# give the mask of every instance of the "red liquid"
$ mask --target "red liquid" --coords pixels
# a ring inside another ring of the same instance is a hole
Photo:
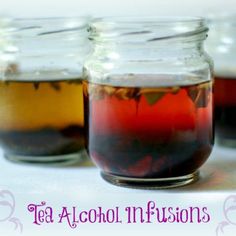
[[[87,148],[92,159],[104,172],[120,176],[152,178],[161,177],[170,177],[181,176],[192,173],[198,169],[207,159],[211,151],[213,143],[212,120],[212,96],[211,83],[208,82],[196,85],[177,87],[143,88],[135,87],[131,88],[120,87],[116,87],[87,83],[84,84],[85,115],[86,115],[85,122],[88,131],[87,142]]]
[[[226,139],[235,139],[236,141],[236,77],[235,79],[231,78],[224,78],[216,77],[215,82],[215,113],[216,127],[216,131],[218,136]]]

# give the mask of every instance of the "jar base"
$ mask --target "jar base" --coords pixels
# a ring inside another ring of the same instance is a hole
[[[4,156],[7,160],[12,162],[19,163],[24,163],[42,165],[50,165],[61,166],[70,165],[78,163],[80,163],[87,158],[87,155],[85,150],[81,150],[81,151],[74,153],[66,154],[62,155],[44,156],[27,156],[23,155],[11,154],[5,153]]]
[[[102,178],[108,182],[114,185],[131,188],[144,189],[164,189],[180,187],[186,185],[190,184],[198,180],[199,178],[199,171],[184,176],[167,178],[132,178],[120,176],[109,174],[102,172],[101,173]]]
[[[216,139],[218,145],[221,146],[232,148],[236,148],[236,139],[230,139],[218,137],[217,140]]]

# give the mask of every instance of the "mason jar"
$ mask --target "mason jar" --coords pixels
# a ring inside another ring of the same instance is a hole
[[[207,45],[207,50],[214,60],[215,64],[215,90],[214,94],[216,130],[216,134],[217,140],[220,145],[236,148],[236,79],[236,15],[222,15],[220,16],[213,16],[209,18],[209,24],[210,28],[209,39]]]
[[[89,26],[90,38],[94,45],[93,53],[87,59],[84,66],[84,98],[85,108],[86,146],[89,154],[95,164],[100,168],[102,177],[112,184],[130,187],[147,188],[162,188],[175,187],[191,183],[199,178],[198,170],[208,158],[211,152],[213,144],[212,99],[212,61],[204,50],[203,45],[208,29],[204,20],[200,18],[182,18],[123,17],[117,18],[96,19]]]
[[[82,83],[82,67],[84,59],[90,49],[87,34],[87,18],[80,17],[76,18],[59,18],[37,19],[15,19],[8,26],[0,29],[2,33],[2,41],[5,43],[0,46],[0,144],[4,151],[5,156],[12,161],[19,161],[35,163],[69,163],[77,161],[84,155],[84,121]]]

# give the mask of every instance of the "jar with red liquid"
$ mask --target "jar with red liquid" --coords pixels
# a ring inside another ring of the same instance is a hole
[[[86,143],[88,152],[93,161],[101,170],[102,177],[107,181],[116,185],[141,188],[165,188],[181,186],[197,180],[199,175],[198,170],[208,158],[211,152],[213,144],[212,99],[212,64],[211,60],[204,50],[203,45],[208,29],[204,20],[200,18],[161,18],[143,17],[137,18],[122,17],[118,18],[96,19],[89,26],[90,38],[94,44],[94,51],[84,64],[84,77],[83,86],[85,111]]]
[[[218,17],[216,16],[210,18],[209,22],[210,28],[209,39],[207,45],[207,50],[214,60],[215,68],[214,95],[215,113],[216,133],[217,143],[223,146],[232,147],[236,148],[236,22],[236,15],[222,15]]]

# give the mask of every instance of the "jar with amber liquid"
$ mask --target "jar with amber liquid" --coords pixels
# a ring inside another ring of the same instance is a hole
[[[84,59],[89,50],[89,45],[87,39],[86,18],[75,18],[23,19],[13,20],[8,26],[1,29],[5,44],[1,47],[0,70],[0,144],[4,151],[6,157],[12,161],[16,161],[36,163],[69,163],[77,161],[84,155],[84,119],[81,72]]]
[[[212,99],[212,64],[211,60],[204,50],[203,45],[208,29],[204,20],[197,18],[130,18],[120,18],[95,19],[90,26],[90,37],[95,46],[93,54],[85,61],[84,74],[86,78],[84,85],[85,118],[86,136],[86,146],[90,156],[94,162],[101,170],[102,178],[116,185],[141,188],[166,188],[180,186],[191,183],[198,179],[198,170],[208,158],[211,152],[213,144]]]
[[[236,15],[222,15],[220,16],[215,16],[210,18],[209,21],[210,30],[209,34],[209,38],[207,42],[207,50],[214,60],[215,68],[214,96],[215,112],[216,134],[217,143],[222,146],[236,148],[236,22]]]

